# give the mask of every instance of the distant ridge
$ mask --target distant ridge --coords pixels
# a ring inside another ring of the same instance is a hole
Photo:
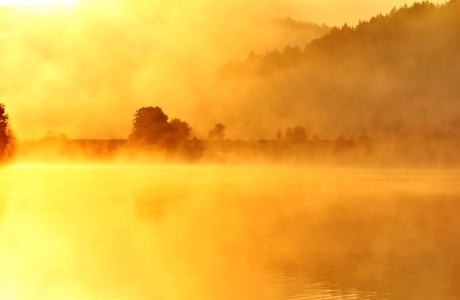
[[[288,18],[278,18],[274,20],[275,23],[279,25],[298,30],[310,30],[315,31],[319,34],[323,35],[329,32],[331,28],[324,23],[321,25],[311,22],[304,22],[295,20],[290,17],[286,17]]]
[[[264,103],[265,110],[270,112],[263,117],[278,120],[281,124],[286,117],[299,124],[308,123],[314,132],[321,134],[337,134],[352,136],[363,134],[383,136],[407,136],[453,132],[459,133],[460,127],[460,86],[458,82],[460,75],[460,5],[458,0],[453,0],[441,5],[437,5],[427,2],[416,3],[410,6],[405,5],[384,15],[380,14],[353,27],[346,24],[341,27],[333,27],[328,33],[306,45],[304,49],[288,46],[283,51],[274,50],[265,54],[251,53],[246,60],[230,63],[224,66],[219,74],[224,83],[229,80],[245,84],[248,80],[258,83],[250,86],[241,101],[247,110],[254,111],[258,103]],[[223,93],[232,94],[233,85],[224,84],[227,88]]]

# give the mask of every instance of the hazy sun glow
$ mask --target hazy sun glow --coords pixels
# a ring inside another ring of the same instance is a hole
[[[28,6],[35,5],[54,4],[62,4],[67,6],[75,3],[78,0],[0,0],[0,6]]]

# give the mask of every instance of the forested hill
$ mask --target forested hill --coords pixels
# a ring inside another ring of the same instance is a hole
[[[220,78],[227,89],[235,86],[235,82],[245,83],[252,82],[243,96],[245,102],[257,105],[264,102],[265,110],[270,112],[269,118],[282,123],[287,117],[301,123],[308,123],[314,132],[328,134],[354,135],[365,134],[376,135],[399,134],[408,135],[441,132],[460,132],[460,1],[453,0],[442,5],[435,5],[428,2],[417,3],[396,9],[385,15],[378,15],[367,21],[362,21],[355,27],[346,26],[332,28],[328,34],[310,43],[303,49],[288,47],[282,51],[275,50],[262,55],[252,53],[243,61],[233,61],[224,66],[220,72]]]
[[[341,27],[322,27],[313,23],[306,23],[295,21],[289,18],[276,20],[277,23],[294,28],[315,28],[317,32],[325,32],[324,36],[314,40],[303,49],[289,45],[282,51],[275,49],[265,54],[250,53],[244,62],[244,67],[242,64],[229,62],[227,67],[230,74],[231,68],[235,66],[234,73],[249,72],[259,72],[263,73],[293,65],[298,68],[309,66],[301,63],[321,60],[325,62],[346,62],[359,56],[360,61],[389,63],[397,63],[403,60],[422,58],[442,59],[450,55],[457,55],[460,47],[460,9],[460,4],[458,0],[453,0],[440,6],[428,2],[416,3],[411,6],[406,5],[398,9],[394,8],[389,14],[376,16],[367,21],[360,21],[356,27],[351,27],[346,24]],[[439,52],[449,51],[441,56]]]

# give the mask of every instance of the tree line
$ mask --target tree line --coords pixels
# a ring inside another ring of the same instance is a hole
[[[13,154],[14,150],[14,145],[15,139],[12,131],[9,125],[9,117],[6,111],[5,104],[0,103],[0,162],[5,160]]]
[[[220,86],[211,97],[225,99],[235,94],[234,89],[246,84],[247,91],[242,95],[233,96],[232,103],[244,103],[239,114],[248,115],[261,103],[270,108],[260,112],[258,117],[282,120],[286,115],[293,121],[308,119],[310,128],[321,135],[332,135],[352,136],[367,135],[393,138],[398,137],[417,138],[421,136],[452,132],[460,135],[460,109],[458,105],[460,90],[458,79],[460,72],[460,0],[452,0],[441,4],[434,4],[426,1],[393,9],[386,14],[379,14],[366,21],[361,21],[355,26],[344,25],[332,28],[328,33],[303,47],[289,47],[260,54],[252,52],[245,59],[228,62],[220,72]],[[251,121],[242,120],[244,126],[255,126]]]
[[[192,128],[189,123],[176,118],[169,120],[169,118],[160,107],[147,106],[136,110],[132,124],[132,130],[128,140],[136,143],[166,146],[169,147],[176,146],[182,142],[191,139]],[[208,133],[208,138],[211,139],[221,140],[225,138],[225,132],[226,126],[218,122]],[[196,136],[192,139],[196,140]]]
[[[244,60],[236,59],[228,61],[220,70],[219,74],[226,77],[257,74],[262,75],[267,75],[277,70],[289,68],[308,67],[308,64],[319,59],[332,60],[336,63],[342,59],[347,59],[349,55],[362,55],[365,59],[369,53],[374,54],[372,58],[387,62],[396,60],[400,57],[411,54],[415,56],[426,53],[421,46],[430,42],[429,38],[436,34],[445,35],[447,39],[458,37],[459,32],[455,29],[458,24],[460,2],[456,0],[451,0],[443,4],[434,4],[428,1],[416,2],[412,6],[404,5],[399,8],[394,7],[388,14],[379,14],[366,21],[360,20],[356,26],[350,26],[346,23],[342,26],[328,27],[323,36],[314,40],[303,48],[287,46],[282,50],[274,49],[263,54],[259,54],[252,51]],[[449,55],[458,53],[453,50],[458,50],[458,43],[450,43]],[[389,54],[396,48],[403,51],[397,56]],[[426,37],[418,43],[412,43],[417,36]],[[418,26],[422,22],[426,22],[425,26]],[[443,41],[439,39],[435,42]]]
[[[192,128],[189,123],[176,118],[168,121],[169,117],[165,114],[161,108],[157,106],[155,107],[150,106],[144,107],[137,110],[134,115],[132,130],[128,140],[136,143],[156,145],[167,146],[174,146],[191,139]],[[283,140],[293,142],[300,142],[306,140],[308,136],[304,127],[299,126],[287,127],[283,133],[280,129],[276,134],[276,140]],[[208,135],[209,140],[224,140],[226,127],[223,123],[216,123],[213,128],[209,130]]]
[[[136,110],[132,124],[132,129],[127,141],[143,145],[155,145],[163,147],[172,147],[177,146],[182,142],[190,140],[197,140],[196,137],[191,138],[192,128],[189,123],[176,118],[170,120],[160,107],[147,106]],[[9,124],[9,117],[6,112],[5,105],[0,102],[0,159],[4,160],[13,154],[14,143],[15,139]],[[307,136],[305,128],[300,126],[293,127],[289,127],[285,129],[284,136],[280,129],[276,136],[276,140],[283,140],[295,142],[306,140]],[[221,123],[217,123],[208,133],[208,140],[221,140],[225,139],[226,135],[225,131],[227,127]],[[58,137],[54,132],[49,131],[44,139],[48,141],[63,140],[67,140],[67,136],[60,134]]]

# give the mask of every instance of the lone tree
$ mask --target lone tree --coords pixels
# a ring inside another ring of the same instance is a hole
[[[214,129],[211,129],[208,134],[208,138],[211,139],[217,139],[221,140],[221,139],[225,138],[225,132],[226,126],[220,123],[214,125]]]
[[[282,140],[282,133],[281,129],[277,132],[276,136],[276,140]]]
[[[4,159],[8,153],[8,149],[10,145],[11,139],[10,140],[9,121],[9,117],[7,113],[6,114],[5,105],[1,103],[0,104],[0,159]]]
[[[300,126],[296,126],[293,130],[293,140],[294,142],[298,142],[303,141],[307,139],[307,136],[305,128]]]
[[[286,130],[285,136],[285,140],[292,142],[299,142],[303,141],[307,139],[307,136],[305,128],[300,126],[297,126],[293,128],[289,127]]]
[[[178,142],[189,139],[192,130],[188,123],[175,118],[168,123],[168,116],[164,113],[160,107],[150,107],[143,107],[137,110],[134,117],[132,131],[128,139],[148,144],[167,145],[177,144]]]

